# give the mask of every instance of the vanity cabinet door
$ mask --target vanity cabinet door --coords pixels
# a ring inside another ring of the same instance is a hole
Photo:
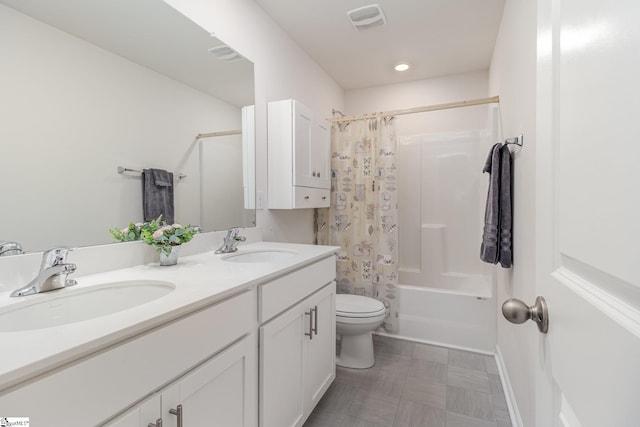
[[[178,405],[182,406],[182,426],[187,427],[221,426],[228,427],[257,427],[257,350],[256,335],[252,334],[237,343],[178,380],[161,394],[163,427],[178,427]]]
[[[315,131],[312,117],[312,113],[308,108],[296,101],[292,101],[291,105],[293,120],[292,126],[293,138],[293,167],[294,175],[293,186],[313,187],[316,175],[315,166],[313,156],[314,131]]]
[[[220,426],[225,427],[257,427],[257,362],[256,333],[243,339],[180,378],[167,388],[158,393],[106,424],[105,427],[148,427],[150,423],[157,424],[157,419],[162,418],[162,427],[178,427],[178,405],[182,405],[182,427]]]
[[[335,281],[330,283],[260,328],[260,427],[298,427],[303,424],[335,377]]]
[[[150,422],[155,423],[160,416],[161,410],[161,399],[159,394],[153,396],[129,410],[114,420],[103,425],[105,427],[147,427]]]
[[[275,318],[260,328],[260,427],[296,427],[301,425],[304,420],[303,403],[303,366],[305,333],[310,333],[308,318],[301,306],[297,306]]]
[[[319,122],[314,124],[314,135],[312,143],[312,155],[313,163],[312,172],[315,171],[316,173],[314,184],[314,188],[330,189],[331,180],[330,175],[331,170],[330,163],[330,125],[322,119]]]
[[[305,405],[309,413],[315,407],[335,378],[335,347],[336,337],[335,314],[335,283],[332,283],[310,298],[307,305],[314,309],[314,318],[313,339],[306,341],[305,352]]]

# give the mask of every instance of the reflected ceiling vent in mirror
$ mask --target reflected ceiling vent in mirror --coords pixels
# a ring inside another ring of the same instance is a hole
[[[352,10],[347,12],[348,17],[352,24],[357,30],[361,31],[386,24],[386,19],[381,7],[377,4],[372,4]]]
[[[212,54],[219,60],[224,62],[231,63],[240,61],[244,59],[238,52],[226,45],[219,46],[208,49],[208,51]]]

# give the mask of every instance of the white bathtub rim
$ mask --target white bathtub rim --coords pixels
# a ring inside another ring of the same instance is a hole
[[[449,348],[481,354],[491,356],[495,356],[495,353],[488,351],[480,349],[462,346],[454,345],[449,343],[445,343],[431,340],[427,340],[391,333],[386,332],[382,331],[374,331],[373,333],[377,335],[392,338],[413,342],[422,344],[426,344],[440,347]]]
[[[459,290],[444,288],[428,286],[423,286],[404,284],[398,284],[398,289],[405,289],[420,292],[431,292],[472,297],[476,298],[489,299],[493,298],[491,285],[484,289],[485,292]]]

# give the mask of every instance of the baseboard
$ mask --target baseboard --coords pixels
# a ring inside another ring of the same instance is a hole
[[[494,355],[494,353],[483,350],[480,349],[453,345],[449,343],[446,343],[429,340],[417,339],[412,337],[399,335],[394,333],[390,333],[377,331],[374,331],[373,334],[386,337],[392,338],[424,344],[426,344],[443,347],[451,348],[466,351],[488,355]]]
[[[495,354],[496,362],[498,369],[508,408],[511,421],[513,427],[524,427],[522,419],[520,415],[512,385],[511,384],[500,348],[497,344]]]

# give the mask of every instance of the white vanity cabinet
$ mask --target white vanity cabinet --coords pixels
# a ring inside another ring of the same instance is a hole
[[[335,377],[335,257],[330,257],[260,287],[260,319],[265,322],[260,328],[260,427],[293,427],[302,425]]]
[[[183,404],[184,427],[211,425],[210,419],[229,420],[224,426],[253,427],[257,425],[257,389],[256,290],[250,290],[206,307],[98,352],[82,356],[66,365],[44,373],[36,379],[0,395],[0,408],[6,415],[30,417],[31,425],[77,427],[101,425],[119,426],[147,426],[162,417],[164,426],[177,426],[176,416],[169,413],[169,409],[176,409],[178,404]]]
[[[330,126],[326,120],[313,112],[298,101],[290,99],[268,103],[268,209],[286,209],[328,207],[330,200]]]
[[[242,427],[253,427],[257,425],[256,403],[257,399],[256,343],[255,334],[251,334],[180,378],[170,385],[105,425],[109,427],[148,427],[149,423],[158,424],[157,420],[161,418],[163,427],[233,426]]]

